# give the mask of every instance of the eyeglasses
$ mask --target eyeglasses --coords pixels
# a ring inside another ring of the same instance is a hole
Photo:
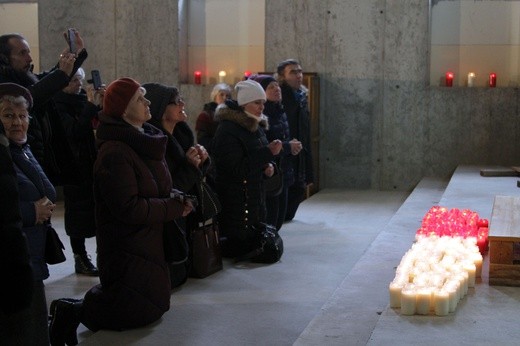
[[[13,123],[16,119],[23,123],[29,123],[31,116],[30,116],[26,114],[22,114],[18,115],[8,113],[6,114],[1,115],[2,119],[2,121],[9,124]]]

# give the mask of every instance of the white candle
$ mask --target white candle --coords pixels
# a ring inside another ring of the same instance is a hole
[[[482,269],[482,264],[483,260],[482,256],[479,251],[478,253],[474,253],[472,258],[475,264],[476,268],[476,278],[480,278],[481,277]]]
[[[435,315],[440,316],[444,316],[448,315],[449,311],[450,303],[450,295],[448,291],[444,290],[436,290],[435,292],[434,290],[434,295]]]
[[[476,267],[474,263],[472,262],[468,262],[464,264],[464,269],[468,274],[468,287],[475,287],[476,275]]]
[[[390,307],[393,308],[400,308],[401,306],[401,293],[403,286],[404,285],[398,282],[393,282],[389,284],[390,303]]]
[[[454,312],[458,303],[458,289],[457,285],[451,283],[446,285],[445,285],[444,289],[449,295],[449,312]]]
[[[413,284],[409,284],[404,287],[403,288],[401,292],[401,314],[406,315],[411,315],[415,314],[416,308],[416,298],[417,294],[415,290],[415,288]]]
[[[421,288],[417,291],[416,304],[416,313],[421,315],[425,315],[429,313],[430,309],[432,292],[430,288],[425,287]]]
[[[219,71],[219,83],[224,83],[226,75],[226,72],[222,70],[223,71]]]
[[[474,85],[476,76],[475,73],[471,72],[468,74],[467,81],[468,87],[473,87]]]
[[[463,292],[463,296],[462,294],[461,298],[468,294],[468,288],[469,274],[466,272],[464,271],[460,273],[460,275],[462,278]]]

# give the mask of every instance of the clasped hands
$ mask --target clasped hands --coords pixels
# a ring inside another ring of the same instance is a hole
[[[55,204],[46,197],[44,197],[34,202],[36,218],[36,220],[35,224],[42,224],[50,219],[52,215],[53,211],[56,206],[56,204]]]
[[[206,161],[209,155],[207,151],[202,145],[196,144],[188,149],[186,153],[186,157],[188,161],[189,162],[197,168]]]

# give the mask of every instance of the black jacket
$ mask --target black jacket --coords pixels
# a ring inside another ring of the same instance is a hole
[[[266,135],[268,142],[275,140],[281,140],[283,145],[279,160],[280,162],[280,167],[283,172],[284,183],[288,186],[292,185],[294,181],[293,157],[291,153],[291,147],[289,143],[293,138],[290,133],[289,126],[286,113],[281,103],[272,102],[268,100],[265,104],[264,113],[268,118],[269,122],[269,127],[266,131]]]
[[[294,90],[285,83],[281,83],[282,96],[282,103],[286,111],[291,136],[301,141],[303,148],[299,155],[291,157],[293,165],[296,184],[308,184],[312,183],[314,179],[313,175],[310,128],[310,117],[306,94],[299,101]]]
[[[68,160],[77,170],[75,173],[79,184],[85,181],[92,183],[92,171],[97,153],[92,123],[92,119],[96,117],[101,108],[87,101],[86,93],[83,91],[79,94],[70,94],[60,91],[53,98],[61,123],[63,129],[66,136],[67,142],[61,144],[70,146],[70,153],[73,155]]]

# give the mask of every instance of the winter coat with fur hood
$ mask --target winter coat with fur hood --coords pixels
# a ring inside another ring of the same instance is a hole
[[[268,147],[268,143],[263,128],[267,126],[267,119],[263,118],[260,123],[255,119],[248,117],[244,111],[233,101],[228,101],[218,107],[216,113],[220,120],[220,124],[216,132],[213,143],[213,156],[216,168],[216,187],[222,206],[222,210],[219,218],[221,234],[226,238],[228,246],[224,248],[224,255],[230,257],[239,256],[250,251],[250,244],[255,235],[251,227],[265,220],[265,196],[263,184],[264,170],[269,162],[273,161],[274,157]]]

